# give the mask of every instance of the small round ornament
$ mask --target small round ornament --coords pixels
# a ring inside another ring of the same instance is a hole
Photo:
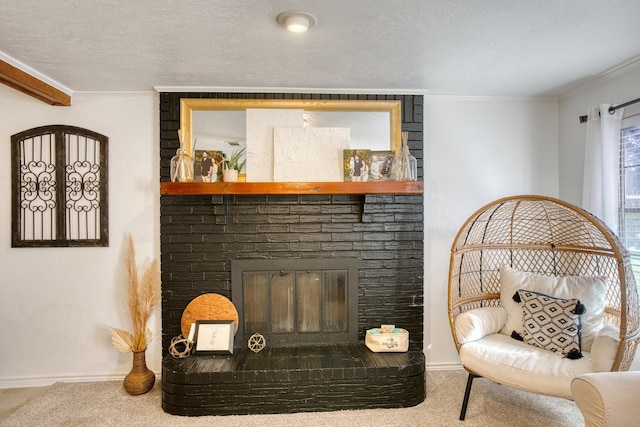
[[[254,352],[255,353],[257,353],[266,347],[266,341],[264,337],[264,336],[258,333],[255,333],[249,338],[248,343],[248,348]]]

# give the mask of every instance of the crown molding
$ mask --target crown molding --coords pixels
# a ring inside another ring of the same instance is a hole
[[[633,58],[607,70],[606,70],[583,84],[575,88],[560,95],[559,98],[562,99],[575,93],[613,78],[617,77],[633,70],[636,68],[640,67],[640,55]]]
[[[375,95],[425,95],[429,92],[424,89],[384,89],[362,88],[297,88],[275,87],[231,87],[209,86],[153,86],[157,92],[199,92],[203,93],[210,92],[249,93],[294,93],[327,94],[357,94],[364,95],[368,94]]]

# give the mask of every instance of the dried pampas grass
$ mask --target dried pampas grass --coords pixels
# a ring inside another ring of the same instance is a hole
[[[129,233],[125,257],[126,267],[126,298],[132,324],[132,332],[128,332],[115,328],[110,328],[112,342],[115,348],[122,352],[137,352],[146,350],[152,336],[147,327],[147,323],[153,311],[160,302],[160,269],[158,260],[154,259],[145,270],[140,279],[135,257],[135,249],[132,237]]]

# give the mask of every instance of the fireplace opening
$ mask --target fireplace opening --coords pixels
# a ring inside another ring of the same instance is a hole
[[[357,315],[357,259],[346,259],[299,259],[235,260],[231,261],[232,279],[232,299],[238,311],[239,321],[236,343],[246,342],[252,334],[258,333],[264,336],[269,346],[287,346],[313,344],[357,343],[358,322]]]

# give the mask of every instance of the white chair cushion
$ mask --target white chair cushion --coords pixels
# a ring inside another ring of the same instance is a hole
[[[522,336],[523,330],[523,316],[522,307],[513,300],[513,296],[520,288],[545,294],[553,297],[566,299],[577,298],[586,308],[586,313],[582,315],[582,351],[590,351],[595,335],[604,325],[604,316],[606,284],[602,277],[592,276],[570,276],[558,277],[541,275],[517,270],[507,266],[500,266],[500,298],[501,304],[507,311],[508,317],[502,333],[510,336],[514,330]]]
[[[584,357],[576,360],[568,359],[558,354],[532,346],[500,333],[495,333],[478,340],[468,342],[460,347],[460,360],[465,368],[476,374],[502,384],[530,392],[572,399],[571,382],[576,376],[595,371],[589,353],[583,352]]]
[[[482,307],[462,313],[455,318],[455,330],[458,343],[461,345],[467,342],[481,339],[485,336],[499,332],[503,327],[507,318],[507,311],[502,307]]]
[[[612,325],[607,325],[598,332],[591,348],[591,357],[593,362],[594,368],[596,372],[607,372],[611,371],[620,343],[620,336],[619,329]]]

